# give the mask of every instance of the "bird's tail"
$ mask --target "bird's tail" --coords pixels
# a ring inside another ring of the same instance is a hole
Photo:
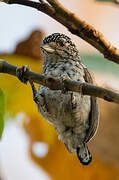
[[[86,144],[82,144],[81,146],[77,148],[77,154],[78,158],[83,165],[87,165],[92,161],[92,157],[90,153]]]

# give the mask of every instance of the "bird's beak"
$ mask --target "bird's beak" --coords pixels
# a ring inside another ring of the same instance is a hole
[[[49,45],[47,44],[43,45],[41,45],[41,49],[44,51],[49,52],[47,53],[52,53],[56,50],[54,49]]]

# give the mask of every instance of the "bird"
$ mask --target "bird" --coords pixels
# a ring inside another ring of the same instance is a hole
[[[33,94],[33,98],[37,106],[39,112],[43,117],[47,121],[53,125],[57,132],[59,140],[63,142],[67,149],[71,153],[76,153],[79,160],[82,165],[88,165],[92,160],[92,156],[88,148],[87,142],[95,135],[98,126],[99,118],[98,105],[97,98],[93,96],[84,95],[80,93],[64,90],[52,90],[45,86],[39,85],[38,92],[35,87],[33,81],[29,81],[31,85]],[[60,33],[53,33],[44,39],[41,45],[41,49],[43,53],[44,59],[43,68],[43,75],[47,77],[51,77],[63,80],[66,79],[86,83],[84,82],[93,84],[94,83],[90,73],[83,63],[81,61],[80,54],[76,46],[69,37],[64,34]],[[19,77],[23,82],[23,72],[28,68],[22,67],[22,78],[20,78],[20,70],[16,70]]]

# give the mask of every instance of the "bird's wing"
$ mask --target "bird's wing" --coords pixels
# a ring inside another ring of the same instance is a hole
[[[88,142],[94,135],[96,132],[98,125],[99,120],[99,116],[98,105],[97,98],[93,96],[91,96],[91,109],[89,117],[89,124],[90,122],[89,126],[88,133],[87,131],[86,137],[84,142]],[[88,73],[88,69],[86,67],[82,67],[84,68],[84,78],[87,83],[94,84],[93,81],[93,80],[89,72]]]

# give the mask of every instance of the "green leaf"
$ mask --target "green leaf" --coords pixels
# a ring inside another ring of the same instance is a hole
[[[0,139],[1,139],[4,127],[4,121],[5,107],[5,99],[4,94],[1,88],[0,89]]]

